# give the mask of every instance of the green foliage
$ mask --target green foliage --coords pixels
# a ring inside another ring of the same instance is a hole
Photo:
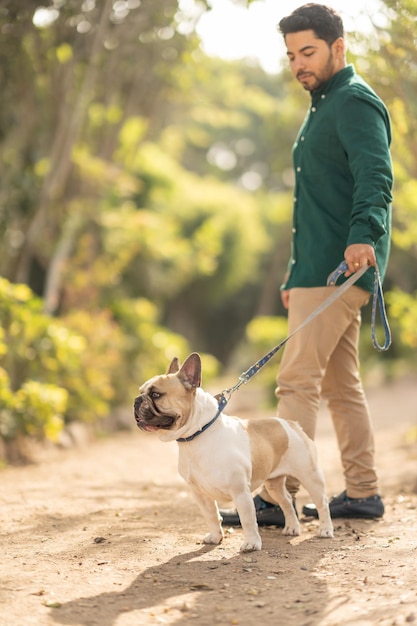
[[[286,317],[276,316],[257,316],[252,319],[247,326],[244,340],[240,344],[239,349],[235,354],[233,361],[233,367],[238,371],[245,371],[260,359],[267,354],[276,346],[287,337],[288,331]],[[268,407],[276,404],[275,387],[276,389],[276,377],[278,368],[282,355],[282,347],[271,358],[256,375],[252,384],[260,386],[266,391],[266,402]]]
[[[0,320],[2,325],[0,336],[0,436],[10,438],[20,434],[34,435],[56,440],[63,426],[63,416],[67,407],[67,391],[56,385],[35,380],[44,369],[57,370],[51,359],[53,350],[52,345],[55,328],[47,324],[40,311],[41,302],[32,296],[29,289],[23,285],[12,286],[5,279],[0,279]],[[62,351],[63,345],[58,341],[56,345],[58,352]],[[38,362],[36,358],[38,353],[41,357]]]
[[[280,343],[287,335],[287,319],[283,317],[275,317],[261,316],[253,319],[248,325],[246,331],[246,335],[249,342],[252,347],[252,350],[256,350],[261,355],[269,351],[274,346]]]
[[[397,288],[392,290],[387,294],[386,299],[389,306],[390,316],[391,320],[399,327],[399,337],[404,347],[408,349],[408,352],[411,357],[415,357],[415,350],[417,347],[417,291],[412,294],[408,294]]]
[[[156,374],[165,372],[171,360],[175,357],[184,358],[189,351],[189,347],[185,339],[171,332],[158,324],[158,314],[157,307],[151,302],[143,297],[136,299],[116,299],[112,305],[112,311],[115,319],[123,332],[123,370],[119,372],[119,376],[128,378],[131,382],[130,386],[131,398],[143,382]],[[126,398],[119,398],[121,405]]]
[[[404,168],[397,164],[395,171],[395,176],[397,188],[395,199],[395,219],[393,233],[393,241],[398,248],[409,251],[413,256],[417,257],[417,180],[410,177],[410,174]]]
[[[64,424],[64,416],[67,406],[68,394],[66,390],[60,387],[54,385],[46,384],[32,380],[27,380],[16,393],[16,402],[15,409],[17,418],[15,425],[16,432],[40,438],[46,438],[52,441],[57,441]]]
[[[57,322],[53,322],[42,314],[42,304],[40,299],[35,297],[25,285],[13,285],[4,279],[0,279],[0,319],[2,330],[0,337],[0,394],[1,398],[0,429],[2,437],[11,437],[17,434],[30,434],[56,439],[63,425],[63,416],[67,409],[68,393],[61,385],[65,383],[63,373],[69,370],[71,362],[78,368],[80,355],[84,346],[80,337],[70,334],[66,328]]]
[[[179,88],[175,98],[181,98],[181,106],[175,108],[168,118],[159,139],[160,145],[175,157],[179,157],[186,168],[201,175],[209,174],[221,180],[234,182],[251,192],[260,189],[284,190],[291,186],[292,180],[288,173],[291,163],[291,149],[298,126],[304,115],[306,104],[304,95],[287,74],[273,76],[266,74],[255,67],[251,68],[241,62],[227,62],[217,59],[190,59],[189,64],[175,68]]]
[[[104,199],[90,212],[82,201],[73,207],[90,223],[74,246],[71,265],[66,271],[64,304],[78,307],[79,293],[83,293],[83,305],[114,307],[114,301],[131,299],[133,308],[138,295],[157,304],[161,320],[173,331],[185,335],[197,350],[214,353],[220,359],[238,339],[236,331],[242,333],[242,324],[229,315],[228,307],[236,309],[237,298],[244,304],[239,312],[247,322],[257,307],[256,291],[262,291],[264,285],[258,279],[262,264],[277,241],[283,275],[290,244],[279,246],[284,224],[289,220],[291,201],[286,195],[257,193],[251,195],[245,190],[207,176],[202,177],[185,170],[171,154],[153,142],[135,141],[122,125],[113,168],[89,155],[86,149],[77,153],[77,164],[88,187],[100,185]],[[141,137],[142,124],[138,121],[134,127]],[[100,254],[90,256],[93,249],[99,250]],[[274,290],[276,294],[279,281],[275,279]],[[122,173],[115,177],[111,171]]]
[[[112,312],[101,310],[91,313],[76,308],[59,321],[42,313],[42,302],[24,285],[14,285],[0,278],[0,436],[6,439],[24,434],[56,441],[65,424],[75,420],[93,423],[109,414],[112,407],[131,403],[141,383],[157,372],[164,372],[174,356],[184,359],[190,350],[186,340],[159,325],[157,308],[145,299],[115,301]],[[218,363],[209,355],[203,355],[207,379],[218,373]]]
[[[10,387],[10,381],[6,370],[2,367],[0,367],[0,436],[5,439],[15,436],[17,431],[17,419],[16,402],[15,397]],[[0,344],[0,347],[4,347],[4,344]]]
[[[108,413],[113,393],[111,375],[119,360],[109,348],[111,333],[102,318],[103,314],[94,317],[88,316],[90,327],[83,326],[78,319],[67,319],[71,326],[42,314],[42,303],[25,285],[13,285],[0,278],[0,320],[2,327],[0,347],[0,391],[2,403],[1,430],[3,436],[10,436],[20,433],[31,434],[56,439],[65,422],[75,419],[94,420]],[[74,332],[80,328],[85,333]]]

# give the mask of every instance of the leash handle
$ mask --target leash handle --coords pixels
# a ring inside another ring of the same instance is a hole
[[[326,282],[327,286],[336,286],[337,281],[341,275],[345,273],[348,269],[347,261],[343,260],[337,267],[328,277]],[[364,266],[358,270],[354,275],[357,279],[364,273],[366,272],[368,268],[367,266]]]
[[[380,276],[378,267],[375,266],[374,294],[373,296],[371,325],[372,333],[372,341],[375,348],[379,351],[387,351],[391,344],[392,339],[391,336],[391,332],[388,321],[385,306]],[[377,308],[379,308],[380,316],[384,331],[385,342],[381,347],[376,337],[376,320]]]
[[[378,267],[377,264],[374,268],[374,284],[371,319],[371,328],[372,342],[375,349],[379,351],[387,351],[391,344],[391,333],[387,317],[383,295],[382,286]],[[346,261],[342,261],[333,273],[330,274],[327,280],[327,285],[335,286],[339,277],[347,271],[348,267]],[[385,339],[383,345],[380,345],[376,336],[376,321],[377,309],[379,309],[381,320],[383,326]],[[358,273],[363,274],[369,267],[364,266],[353,275],[359,278]],[[362,271],[364,267],[366,269]]]

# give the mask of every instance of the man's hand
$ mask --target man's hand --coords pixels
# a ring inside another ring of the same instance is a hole
[[[283,289],[281,288],[280,294],[282,303],[285,309],[289,309],[289,304],[290,290],[288,289]],[[282,285],[286,285],[287,281],[288,281],[290,272],[288,271],[287,271],[284,276],[282,283]]]
[[[281,300],[283,305],[285,309],[288,309],[289,308],[289,304],[290,290],[281,290],[280,295],[281,293]]]
[[[343,274],[347,277],[359,270],[363,265],[376,266],[376,258],[373,246],[369,244],[351,244],[346,249],[344,255],[345,260],[348,266],[348,270]]]

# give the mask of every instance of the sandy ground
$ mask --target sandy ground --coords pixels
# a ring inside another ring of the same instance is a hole
[[[240,555],[241,529],[228,532],[222,546],[206,547],[200,541],[207,530],[186,486],[177,473],[177,443],[162,443],[153,435],[135,429],[76,449],[49,453],[35,465],[0,470],[1,494],[0,626],[132,626],[162,624],[189,625],[293,626],[396,625],[417,623],[417,443],[407,442],[407,433],[417,426],[417,378],[412,376],[367,393],[376,429],[377,460],[386,510],[383,521],[335,521],[335,539],[316,539],[317,522],[303,522],[301,537],[287,538],[275,527],[261,529],[263,551]],[[320,460],[325,472],[329,495],[341,491],[343,484],[332,428],[326,411],[322,412],[317,440]],[[240,391],[239,404],[250,402],[250,387]],[[307,501],[306,492],[300,492],[299,505]]]

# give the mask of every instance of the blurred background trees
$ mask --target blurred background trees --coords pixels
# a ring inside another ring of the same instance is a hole
[[[55,0],[42,7],[36,0],[4,0],[0,8],[0,152],[2,168],[0,203],[0,435],[7,439],[23,433],[56,438],[64,424],[77,419],[94,422],[122,404],[130,404],[141,381],[166,367],[169,358],[195,350],[204,353],[206,374],[216,375],[231,365],[238,373],[280,340],[286,329],[278,292],[289,254],[292,185],[291,146],[309,101],[284,68],[278,75],[268,74],[252,63],[226,61],[204,56],[194,27],[208,4],[201,2],[188,12],[175,0]],[[392,151],[396,177],[393,250],[385,287],[394,339],[393,348],[384,357],[385,369],[391,373],[414,362],[417,343],[417,197],[416,0],[400,3],[384,0],[385,28],[376,25],[372,39],[352,38],[349,59],[383,97],[391,112],[394,130]],[[365,366],[376,357],[364,348]]]

